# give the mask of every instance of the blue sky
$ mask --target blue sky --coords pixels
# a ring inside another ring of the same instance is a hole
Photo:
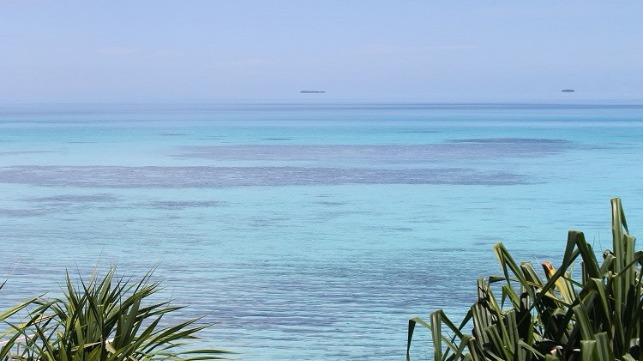
[[[325,89],[324,99],[412,101],[546,99],[566,96],[602,99],[643,99],[643,1],[449,1],[271,0],[95,1],[0,0],[0,102],[101,102],[182,101],[299,99],[301,89]],[[560,94],[562,88],[575,88],[575,94]]]

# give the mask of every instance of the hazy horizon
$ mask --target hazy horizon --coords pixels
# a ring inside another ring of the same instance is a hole
[[[365,2],[219,1],[155,2],[150,0],[127,2],[118,0],[105,3],[74,1],[50,2],[26,1],[0,1],[0,73],[0,103],[110,103],[252,101],[411,101],[434,102],[491,101],[576,101],[580,99],[643,100],[643,46],[640,41],[643,3],[630,1],[610,2],[586,1],[523,3],[504,1],[483,4],[470,1],[443,3],[369,1]],[[327,91],[323,94],[299,94],[308,89]],[[575,93],[560,93],[565,88],[575,89]]]

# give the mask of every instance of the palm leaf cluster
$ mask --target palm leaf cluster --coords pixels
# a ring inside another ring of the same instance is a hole
[[[620,199],[611,200],[613,245],[612,251],[605,251],[600,262],[582,232],[570,231],[561,265],[557,270],[548,262],[542,264],[543,272],[537,273],[531,263],[516,263],[502,244],[495,245],[494,250],[502,270],[502,275],[477,280],[478,298],[459,325],[454,324],[441,310],[432,313],[428,321],[416,317],[409,321],[407,348],[407,359],[410,359],[410,348],[415,328],[419,323],[431,332],[435,361],[493,361],[499,360],[524,361],[539,360],[582,361],[643,360],[639,342],[643,328],[641,269],[643,252],[635,252],[635,238],[630,236]]]
[[[182,360],[205,360],[222,358],[226,351],[212,349],[190,350],[186,346],[196,338],[196,333],[209,325],[199,323],[200,319],[190,319],[176,323],[169,323],[167,315],[183,308],[171,305],[168,301],[156,301],[159,284],[151,281],[149,273],[138,281],[115,277],[115,271],[112,267],[102,278],[95,274],[87,281],[81,280],[75,283],[68,273],[63,297],[52,299],[38,298],[29,303],[36,306],[31,310],[28,321],[12,327],[13,334],[3,347],[1,356],[16,360],[69,361]]]
[[[7,331],[0,333],[0,360],[7,360],[16,342],[21,336],[21,332],[16,332],[15,326],[10,328]],[[0,313],[0,323],[6,323],[10,325],[9,320],[10,318],[22,310],[31,305],[36,301],[36,297],[31,299],[10,308]],[[0,284],[0,290],[4,285],[4,283]]]

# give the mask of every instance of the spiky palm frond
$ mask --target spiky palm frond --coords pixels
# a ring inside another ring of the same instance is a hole
[[[37,300],[38,307],[32,311],[32,321],[19,331],[27,340],[21,353],[12,355],[14,359],[53,361],[75,361],[88,360],[107,361],[160,360],[209,360],[222,358],[226,352],[218,349],[202,349],[192,350],[186,347],[197,338],[196,334],[209,325],[200,323],[199,318],[180,322],[167,324],[166,320],[168,315],[177,313],[182,307],[172,305],[167,301],[154,301],[160,285],[151,281],[151,272],[137,281],[116,277],[114,267],[101,277],[94,273],[88,281],[81,280],[76,285],[68,273],[63,297],[49,300],[41,299]]]
[[[641,267],[643,263],[643,252],[635,252],[635,239],[629,233],[620,199],[616,198],[611,200],[613,245],[612,250],[604,252],[602,264],[598,261],[591,245],[587,243],[582,232],[570,231],[562,262],[557,270],[548,262],[543,264],[544,278],[538,275],[530,263],[517,264],[502,243],[493,247],[502,269],[502,275],[478,280],[478,299],[472,306],[464,320],[458,327],[440,310],[431,314],[430,323],[418,318],[410,319],[407,346],[407,359],[410,359],[410,348],[416,324],[421,324],[433,334],[434,361],[478,360],[509,361],[556,360],[566,361],[643,360],[643,352],[639,352],[643,320],[642,285]],[[580,281],[572,277],[573,266],[580,263]],[[490,286],[498,284],[501,291],[500,302],[495,296]],[[470,334],[465,330],[472,327]]]

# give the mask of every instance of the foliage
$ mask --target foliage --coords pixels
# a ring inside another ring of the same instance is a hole
[[[35,302],[36,298],[33,298],[17,305],[3,312],[0,312],[0,322],[7,323],[11,326],[9,330],[2,333],[0,333],[0,340],[3,340],[0,343],[0,360],[5,360],[10,353],[21,336],[20,333],[15,331],[16,329],[25,326],[15,326],[10,323],[7,319],[25,308]],[[4,285],[4,283],[0,284],[0,290]],[[10,337],[6,340],[5,337]]]
[[[415,327],[418,323],[430,330],[434,348],[434,361],[469,360],[473,361],[500,360],[514,361],[543,360],[580,361],[643,360],[639,342],[643,328],[641,269],[643,252],[635,252],[635,238],[630,236],[620,199],[611,199],[613,246],[612,251],[604,251],[601,264],[581,231],[570,231],[561,266],[557,270],[548,262],[543,264],[544,278],[538,275],[530,263],[517,264],[502,244],[495,245],[494,250],[502,270],[502,275],[477,280],[478,299],[471,307],[461,324],[457,326],[440,310],[432,313],[428,322],[416,317],[409,321],[407,348],[407,360],[410,359],[410,348]],[[573,266],[580,264],[580,279],[572,278]],[[491,285],[500,288],[500,300],[494,294]]]
[[[197,360],[220,359],[225,352],[220,350],[190,350],[185,348],[188,343],[196,338],[196,333],[209,325],[199,324],[199,318],[168,325],[164,317],[183,308],[164,301],[154,301],[154,297],[159,289],[159,284],[151,282],[149,273],[140,280],[133,282],[129,279],[115,277],[115,271],[112,267],[102,278],[95,274],[87,281],[81,280],[75,285],[68,273],[63,297],[48,300],[40,298],[34,302],[37,306],[31,313],[29,320],[15,329],[14,341],[21,337],[23,341],[21,350],[9,355],[11,359],[22,360],[70,361],[91,360],[109,361],[124,360]]]

